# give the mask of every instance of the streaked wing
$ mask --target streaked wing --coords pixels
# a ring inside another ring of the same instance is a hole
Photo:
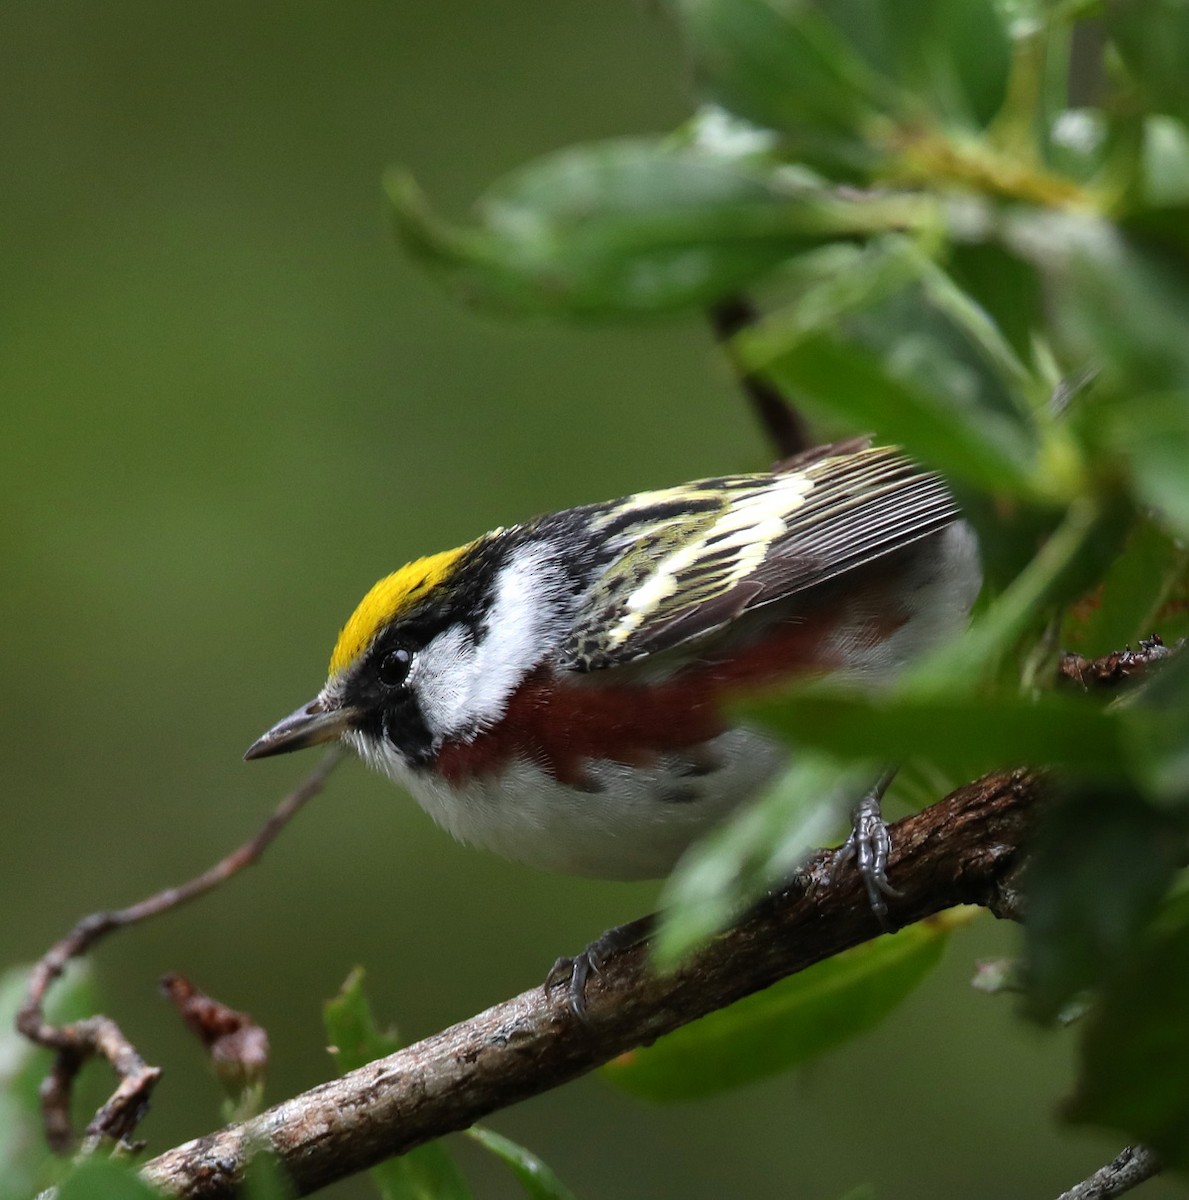
[[[560,667],[590,671],[630,662],[714,633],[746,612],[817,586],[934,533],[957,518],[957,505],[939,478],[887,448],[870,448],[808,462],[787,473],[723,477],[633,497],[597,518],[596,527],[618,552],[596,582],[560,655]]]

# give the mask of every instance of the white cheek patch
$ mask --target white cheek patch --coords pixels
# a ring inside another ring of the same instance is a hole
[[[549,546],[525,546],[514,552],[501,570],[492,603],[478,641],[469,628],[459,623],[445,630],[416,655],[409,679],[425,720],[436,741],[453,736],[471,736],[501,719],[510,697],[528,673],[554,650],[572,620],[573,601],[566,603],[565,579],[552,563]]]
[[[463,625],[453,625],[430,642],[415,656],[407,683],[414,693],[427,726],[436,736],[450,733],[458,723],[459,715],[467,709],[467,696],[474,673],[476,653],[470,633]]]

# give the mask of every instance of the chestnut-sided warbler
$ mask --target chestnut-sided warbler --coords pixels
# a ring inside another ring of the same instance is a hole
[[[246,753],[254,759],[338,738],[406,789],[433,818],[457,837],[541,868],[632,880],[664,875],[695,838],[757,794],[788,761],[785,749],[765,733],[737,722],[727,703],[794,677],[839,674],[871,687],[964,624],[981,582],[976,544],[941,479],[891,450],[853,441],[808,453],[768,473],[725,476],[575,508],[491,532],[464,546],[414,561],[376,583],[344,626],[332,651],[328,680],[316,698],[271,728]],[[615,939],[607,934],[573,970],[571,1001],[580,1009],[586,974]]]

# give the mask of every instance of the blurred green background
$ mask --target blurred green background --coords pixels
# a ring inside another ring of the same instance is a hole
[[[457,214],[494,176],[534,155],[582,139],[671,128],[690,111],[678,40],[657,9],[638,0],[477,3],[44,3],[8,0],[0,49],[0,477],[3,830],[0,843],[0,963],[32,959],[86,910],[126,903],[195,873],[248,835],[313,759],[243,765],[239,755],[256,734],[317,690],[335,632],[371,581],[408,559],[537,512],[766,461],[705,327],[694,319],[625,327],[567,328],[492,323],[457,309],[401,256],[390,235],[379,180],[388,164],[408,164],[445,211]],[[319,1008],[356,962],[366,965],[374,1008],[418,1037],[537,982],[554,958],[650,906],[655,889],[546,877],[455,845],[399,793],[350,762],[256,869],[198,905],[113,940],[97,954],[106,1006],[165,1076],[143,1131],[154,1153],[218,1124],[218,1088],[155,984],[174,969],[266,1025],[273,1044],[272,1101],[328,1077]],[[870,1178],[881,1197],[1055,1195],[1116,1152],[1111,1140],[1058,1132],[1051,1117],[1068,1077],[1067,1044],[1016,1023],[1008,1004],[966,987],[976,956],[1011,952],[1013,932],[985,918],[955,937],[944,969],[883,1028],[809,1072],[689,1107],[652,1110],[590,1078],[494,1117],[492,1126],[530,1145],[583,1197],[833,1197]],[[501,1168],[466,1145],[459,1152],[481,1196],[518,1194]],[[326,1192],[340,1200],[372,1194],[362,1179]],[[86,1089],[96,1096],[109,1081],[95,1068]]]

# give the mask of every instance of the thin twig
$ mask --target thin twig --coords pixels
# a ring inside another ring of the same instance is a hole
[[[751,404],[757,420],[781,459],[790,458],[812,448],[815,440],[805,420],[789,403],[779,390],[765,379],[751,371],[739,361],[730,344],[734,334],[757,324],[758,314],[753,305],[743,296],[733,296],[720,301],[709,310],[709,319],[715,334],[739,374],[740,382]]]
[[[1135,1188],[1161,1172],[1163,1166],[1153,1151],[1144,1145],[1134,1145],[1126,1148],[1111,1162],[1071,1189],[1063,1193],[1057,1200],[1111,1200]]]
[[[40,1093],[47,1139],[53,1149],[62,1153],[71,1147],[70,1099],[74,1081],[85,1062],[97,1056],[108,1060],[120,1081],[116,1090],[87,1126],[84,1149],[90,1148],[102,1137],[127,1140],[142,1115],[161,1071],[145,1062],[112,1019],[99,1015],[60,1027],[46,1022],[43,1009],[45,995],[70,960],[81,956],[112,931],[143,922],[206,894],[257,860],[304,804],[320,791],[342,752],[334,748],[300,786],[284,797],[256,835],[206,871],[181,886],[168,888],[138,903],[122,909],[96,912],[80,920],[67,936],[51,947],[32,969],[26,997],[15,1018],[18,1031],[33,1042],[56,1051],[55,1061]]]
[[[539,986],[421,1042],[289,1100],[253,1118],[171,1150],[145,1165],[143,1175],[172,1196],[195,1200],[228,1200],[236,1194],[249,1154],[263,1147],[275,1155],[300,1196],[447,1133],[468,1127],[486,1114],[564,1083],[626,1051],[880,933],[857,872],[845,872],[827,883],[833,855],[824,851],[813,857],[797,884],[718,937],[672,975],[657,976],[648,969],[647,948],[636,946],[611,956],[589,988],[586,1021],[574,1017],[562,988],[547,996]],[[979,903],[997,912],[1022,856],[1021,849],[1043,789],[1043,776],[1018,771],[988,776],[894,826],[891,870],[901,894],[888,900],[891,918],[904,925],[958,904]]]

